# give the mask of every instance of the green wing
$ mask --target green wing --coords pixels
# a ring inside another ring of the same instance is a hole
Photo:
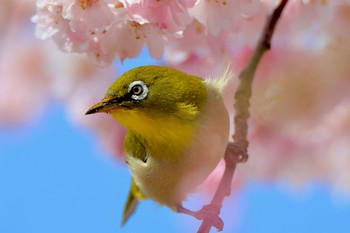
[[[145,145],[146,145],[146,141],[144,140],[139,136],[133,132],[129,130],[128,131],[125,138],[125,151],[127,154],[127,156],[131,156],[135,158],[137,158],[143,161],[146,161],[147,156],[146,158],[147,153]]]

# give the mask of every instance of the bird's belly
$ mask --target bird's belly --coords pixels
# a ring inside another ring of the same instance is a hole
[[[139,160],[132,162],[129,159],[128,163],[131,169],[135,181],[145,196],[163,205],[166,205],[172,208],[184,201],[189,193],[193,192],[197,186],[203,182],[215,168],[221,159],[228,141],[219,143],[214,146],[207,143],[209,146],[201,148],[200,150],[194,150],[192,148],[184,154],[182,160],[176,162],[172,161],[158,160],[154,158],[150,155],[146,164]]]
[[[162,159],[162,156],[153,156],[150,154],[146,163],[137,159],[132,158],[128,159],[128,163],[136,183],[145,196],[171,208],[175,207],[185,199],[188,193],[195,191],[195,188],[204,181],[215,168],[223,156],[226,148],[229,135],[229,119],[227,111],[222,101],[216,101],[215,104],[208,108],[204,115],[200,120],[198,129],[193,139],[193,144],[174,160]]]

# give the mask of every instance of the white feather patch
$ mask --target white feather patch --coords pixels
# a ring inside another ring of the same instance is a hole
[[[234,75],[233,73],[230,65],[228,65],[221,75],[217,76],[219,77],[213,78],[209,77],[206,81],[208,85],[213,87],[217,89],[220,93],[222,93],[226,86],[228,82],[232,79]]]

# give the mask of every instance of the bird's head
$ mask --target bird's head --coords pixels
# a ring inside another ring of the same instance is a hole
[[[156,66],[143,66],[131,70],[125,73],[112,84],[107,91],[103,100],[90,108],[85,114],[91,114],[100,112],[111,113],[121,124],[134,131],[143,134],[159,133],[161,128],[166,128],[174,130],[184,124],[193,122],[198,116],[202,107],[204,106],[207,96],[207,88],[202,79],[179,71],[171,68]]]

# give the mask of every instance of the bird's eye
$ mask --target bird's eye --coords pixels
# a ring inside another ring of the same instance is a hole
[[[132,94],[137,95],[141,95],[143,91],[143,89],[141,85],[136,85],[134,86],[133,86],[131,90]]]
[[[128,92],[131,94],[131,98],[135,100],[142,100],[146,98],[148,94],[148,87],[141,81],[133,81],[129,86]]]

